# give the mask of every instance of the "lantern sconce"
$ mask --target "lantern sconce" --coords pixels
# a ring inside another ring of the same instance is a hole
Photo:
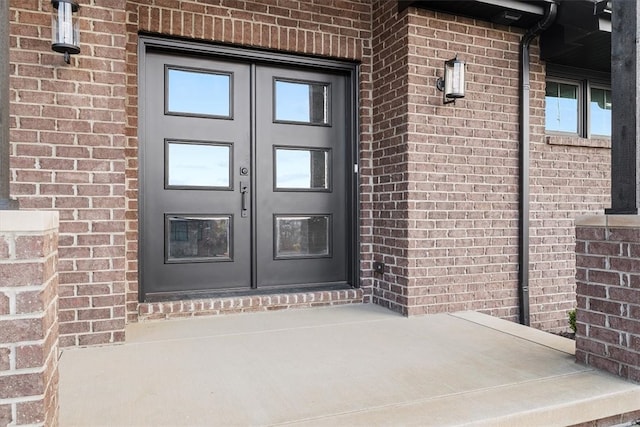
[[[78,21],[74,19],[74,15],[79,9],[79,5],[76,0],[51,0],[54,9],[52,16],[52,50],[64,54],[64,60],[68,65],[70,62],[70,55],[80,53],[79,38],[79,28]]]
[[[443,92],[443,103],[446,104],[453,102],[457,99],[465,97],[465,62],[458,59],[456,54],[456,57],[445,62],[444,71],[444,77],[439,77],[436,83],[437,89]]]

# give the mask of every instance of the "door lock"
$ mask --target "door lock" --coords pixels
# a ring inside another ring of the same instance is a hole
[[[248,168],[246,167],[241,167],[240,170],[240,175],[243,176],[247,176],[249,172]]]

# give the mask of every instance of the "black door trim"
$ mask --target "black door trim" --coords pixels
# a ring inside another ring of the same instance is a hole
[[[359,77],[360,67],[357,63],[330,59],[223,45],[173,39],[148,35],[139,35],[138,43],[138,159],[144,158],[144,144],[139,143],[146,138],[141,118],[145,116],[145,98],[139,95],[146,92],[146,53],[154,51],[169,53],[198,55],[227,60],[299,67],[327,71],[341,72],[348,76],[349,94],[346,107],[350,114],[350,124],[347,138],[351,145],[350,150],[351,158],[347,160],[351,170],[347,175],[347,184],[351,191],[350,206],[348,206],[350,243],[347,251],[350,260],[347,274],[351,281],[351,287],[360,288],[360,247],[359,228],[360,224],[359,159],[360,140],[359,135]],[[144,215],[143,197],[144,179],[142,171],[142,162],[138,161],[138,302],[145,302],[142,257],[143,245],[140,244],[144,237],[141,225]],[[255,85],[255,66],[251,66],[251,84]],[[255,283],[255,271],[252,271],[252,283]],[[250,117],[253,122],[256,117]],[[255,165],[250,166],[255,170]],[[254,189],[256,183],[252,183]]]

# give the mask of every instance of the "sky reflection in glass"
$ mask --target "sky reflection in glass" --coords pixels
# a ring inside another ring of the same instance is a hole
[[[230,117],[230,89],[231,79],[229,75],[169,69],[168,74],[168,112]]]
[[[611,136],[611,91],[609,90],[597,88],[591,88],[590,117],[590,132],[592,135],[605,136]]]
[[[547,82],[545,102],[545,127],[547,131],[554,131],[572,133],[578,133],[578,87],[574,85],[554,82]]]
[[[328,175],[327,170],[328,153],[324,150],[283,149],[279,148],[276,151],[276,187],[280,189],[324,189],[328,188],[328,184],[327,179]]]
[[[309,84],[280,81],[276,81],[276,120],[306,122],[310,122],[310,88]]]
[[[230,146],[197,144],[169,143],[168,150],[168,185],[172,186],[205,187],[230,187]]]

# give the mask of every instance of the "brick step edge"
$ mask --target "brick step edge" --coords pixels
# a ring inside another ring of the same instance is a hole
[[[348,304],[356,304],[363,303],[363,289],[348,289],[346,290],[337,290],[248,296],[225,297],[146,303],[140,303],[138,307],[138,321],[156,320],[165,319],[228,314],[303,308]]]

